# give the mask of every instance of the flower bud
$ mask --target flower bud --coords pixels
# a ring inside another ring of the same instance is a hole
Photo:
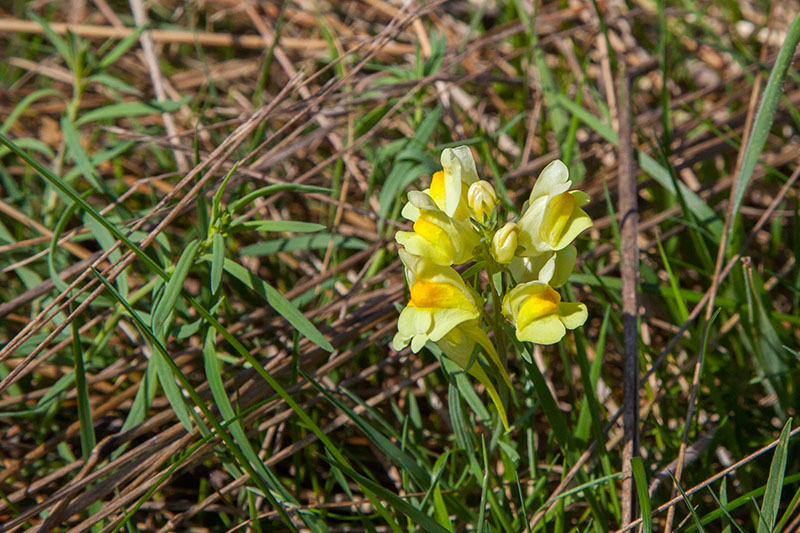
[[[480,180],[471,184],[468,190],[468,204],[473,214],[477,220],[482,221],[490,216],[497,201],[497,196],[491,184],[484,180]]]
[[[517,248],[518,236],[520,229],[517,223],[509,222],[496,231],[492,239],[492,244],[491,251],[492,255],[497,262],[503,264],[508,264],[514,256]]]

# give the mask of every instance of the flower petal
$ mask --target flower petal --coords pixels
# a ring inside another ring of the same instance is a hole
[[[554,288],[558,288],[565,284],[574,269],[577,253],[575,246],[570,245],[555,253],[554,270],[552,276],[548,283]]]
[[[523,328],[517,328],[517,338],[521,341],[528,341],[543,345],[556,343],[562,339],[566,333],[566,329],[559,316],[555,314],[551,314],[530,322]]]
[[[571,180],[569,180],[569,171],[565,164],[559,160],[554,160],[544,168],[535,182],[530,198],[532,204],[536,199],[547,196],[551,197],[562,193],[568,190],[571,185]]]
[[[562,322],[566,328],[572,330],[583,325],[588,317],[588,312],[587,308],[583,303],[575,302],[564,302],[559,305],[558,313]]]

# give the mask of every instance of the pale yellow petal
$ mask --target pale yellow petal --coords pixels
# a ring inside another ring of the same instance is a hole
[[[517,328],[517,338],[521,341],[527,341],[544,345],[553,344],[559,341],[564,337],[566,330],[564,325],[557,314],[551,314],[530,322],[523,328]]]
[[[425,336],[421,335],[417,335],[412,338],[411,344],[411,348],[414,353],[418,353],[426,343],[429,339]]]
[[[566,283],[574,269],[577,253],[576,247],[571,245],[559,251],[555,254],[554,263],[554,269],[549,284],[554,288],[560,287]]]
[[[398,331],[395,335],[392,341],[392,345],[395,351],[399,351],[406,347],[409,343],[411,338]]]
[[[545,167],[540,174],[535,183],[531,193],[530,200],[532,203],[537,199],[542,197],[558,195],[568,190],[571,185],[569,178],[569,171],[565,164],[559,160],[554,160]]]
[[[566,328],[571,330],[581,326],[584,324],[588,317],[588,311],[586,307],[583,303],[573,302],[564,302],[559,305],[559,309],[558,313],[562,322]]]

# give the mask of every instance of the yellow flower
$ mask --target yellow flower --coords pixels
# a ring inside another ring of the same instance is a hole
[[[519,283],[523,283],[531,281],[537,281],[548,284],[555,289],[566,283],[574,268],[577,252],[575,246],[571,245],[556,252],[547,252],[530,257],[514,257],[509,264],[509,269],[515,280]]]
[[[407,251],[414,255],[423,256],[440,265],[447,266],[453,264],[459,264],[471,260],[474,256],[473,252],[480,241],[480,237],[469,222],[458,220],[450,217],[440,209],[430,197],[423,192],[410,191],[408,205],[414,206],[414,212],[408,212],[414,222],[414,232],[397,232],[395,238],[398,243],[405,247]]]
[[[480,345],[491,363],[496,367],[507,386],[512,389],[510,380],[489,337],[480,327],[478,321],[481,303],[480,296],[471,288],[467,286],[457,272],[450,267],[438,265],[426,258],[413,255],[402,249],[398,252],[404,264],[411,295],[410,301],[401,313],[398,322],[398,331],[393,340],[394,350],[400,350],[410,344],[413,352],[418,352],[429,340],[435,342],[442,350],[446,356],[480,381],[496,406],[506,429],[508,424],[505,410],[494,386],[478,361],[469,364],[476,345]]]
[[[484,180],[480,180],[470,184],[467,194],[469,207],[476,220],[482,222],[490,216],[497,202],[497,197],[494,189],[490,183]]]
[[[491,253],[494,258],[498,263],[507,264],[511,262],[517,249],[518,241],[518,236],[520,232],[520,227],[515,222],[508,222],[494,233],[492,240]]]
[[[402,249],[398,252],[406,268],[406,275],[411,295],[410,301],[401,313],[398,322],[398,331],[393,340],[393,346],[398,351],[410,343],[412,351],[416,353],[430,340],[435,342],[440,340],[457,326],[465,322],[476,319],[480,316],[480,297],[474,290],[467,286],[457,272],[451,267],[439,265],[425,257],[417,256]]]
[[[470,214],[468,199],[468,187],[478,180],[476,166],[470,150],[467,146],[461,146],[454,148],[444,149],[441,155],[442,170],[433,174],[430,188],[421,191],[432,199],[438,208],[450,217],[462,221],[468,221]],[[403,207],[402,215],[409,220],[414,220],[418,218],[417,207],[410,202]]]
[[[528,341],[540,344],[552,344],[561,340],[564,336],[567,329],[574,329],[584,324],[588,316],[587,308],[583,303],[561,302],[561,297],[549,284],[533,281],[515,286],[503,299],[503,314],[515,325],[517,339],[521,341]]]
[[[542,253],[561,250],[569,245],[579,233],[592,226],[591,218],[580,208],[589,201],[588,195],[580,191],[568,191],[572,181],[568,179],[568,169],[561,161],[555,160],[545,167],[534,185],[528,205],[519,222],[521,229],[518,244],[525,249],[520,255],[527,256],[535,256]]]

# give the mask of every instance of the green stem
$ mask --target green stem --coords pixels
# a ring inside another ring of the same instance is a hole
[[[502,303],[500,296],[497,291],[494,283],[495,269],[495,264],[490,254],[487,254],[486,261],[486,267],[489,278],[489,286],[491,291],[493,312],[492,328],[497,346],[499,357],[503,364],[505,370],[507,371],[507,355],[505,337],[505,332],[503,328]]]

